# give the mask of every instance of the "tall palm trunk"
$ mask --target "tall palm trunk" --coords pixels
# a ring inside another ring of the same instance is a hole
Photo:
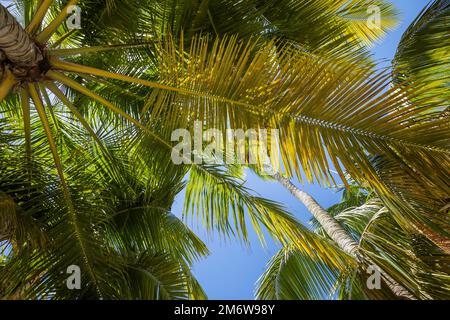
[[[410,300],[415,300],[416,298],[406,289],[398,283],[366,257],[362,258],[359,253],[359,245],[338,222],[338,221],[317,203],[314,198],[307,193],[298,189],[289,179],[283,177],[278,173],[274,173],[273,177],[294,195],[298,200],[302,202],[305,206],[318,221],[331,239],[345,252],[354,257],[359,261],[362,259],[376,266],[377,268],[383,276],[386,283],[390,289],[397,297]]]
[[[15,66],[23,68],[29,68],[36,67],[43,58],[41,51],[28,34],[17,21],[8,11],[4,6],[0,4],[0,50],[3,51],[5,57]],[[2,62],[1,59],[2,54],[0,54],[0,63]]]
[[[318,221],[333,241],[345,252],[353,256],[357,255],[358,245],[354,239],[348,235],[347,231],[343,229],[339,223],[325,210],[307,193],[298,189],[290,180],[283,177],[277,173],[273,176],[299,200],[303,203],[308,210]]]

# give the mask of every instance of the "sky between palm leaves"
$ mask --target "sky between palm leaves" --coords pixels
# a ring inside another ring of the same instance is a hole
[[[256,234],[250,232],[250,238],[251,248],[247,248],[231,240],[227,242],[216,237],[208,237],[197,224],[191,224],[195,231],[205,242],[213,253],[207,259],[203,260],[194,267],[194,273],[211,299],[253,299],[255,283],[264,270],[264,266],[279,248],[269,238],[267,248],[262,249]],[[429,2],[428,0],[390,0],[401,11],[401,23],[395,30],[390,32],[386,38],[372,49],[374,56],[379,61],[381,66],[388,66],[395,54],[400,38],[409,25]],[[262,196],[283,203],[302,222],[307,224],[311,216],[303,206],[286,191],[279,187],[276,183],[264,182],[253,174],[249,174],[247,178],[247,186]],[[332,190],[328,190],[312,184],[304,186],[304,190],[312,195],[322,206],[327,207],[339,201],[340,195]],[[184,193],[181,193],[177,198],[172,211],[178,214],[182,212],[182,206],[184,199]],[[340,180],[336,174],[336,180]]]

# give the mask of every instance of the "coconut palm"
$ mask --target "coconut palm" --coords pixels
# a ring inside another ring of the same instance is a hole
[[[49,30],[62,22],[67,11],[62,9],[46,29],[39,28],[52,1],[43,2],[35,9],[33,3],[24,1],[22,5],[27,26],[24,30],[14,17],[3,7],[2,77],[2,109],[14,133],[24,131],[26,139],[8,137],[2,147],[5,165],[2,188],[2,238],[13,247],[2,268],[2,296],[20,298],[146,298],[203,298],[203,293],[187,268],[193,261],[207,252],[204,246],[189,230],[168,212],[173,196],[179,189],[186,168],[159,167],[154,163],[168,163],[167,152],[146,153],[147,158],[118,156],[111,151],[122,146],[129,152],[131,148],[120,142],[126,138],[116,132],[125,131],[126,137],[136,143],[139,139],[129,127],[125,127],[105,116],[83,110],[83,101],[76,100],[78,107],[70,99],[74,92],[63,94],[62,89],[47,79],[50,66],[43,39],[51,35]],[[237,199],[231,203],[237,214],[234,218],[246,239],[246,229],[242,222],[243,208],[247,208],[255,227],[262,223],[275,235],[286,225],[297,223],[274,203],[252,196],[236,181],[213,168],[202,168],[201,172],[218,185],[225,185],[221,192],[226,199]],[[84,272],[82,282],[86,284],[81,292],[71,292],[64,287],[65,269],[72,263],[80,264]],[[191,174],[188,186],[191,195],[199,191],[198,182],[200,175]],[[122,47],[143,46],[132,44],[81,50],[87,53]],[[116,94],[114,84],[106,83],[106,88],[96,88],[96,92]],[[75,49],[54,49],[56,54],[78,54]],[[302,228],[292,227],[291,238],[307,238],[294,234]],[[145,146],[151,149],[156,143],[145,138]],[[66,38],[66,33],[52,44],[56,46]],[[146,133],[152,135],[148,128],[134,121]],[[135,104],[139,94],[129,93]],[[95,85],[105,85],[100,80],[94,79]],[[25,150],[24,157],[13,157],[21,152]],[[146,164],[140,169],[136,169],[136,163]],[[227,219],[221,219],[219,225],[228,223]],[[217,190],[217,186],[211,185],[209,191]],[[51,159],[56,167],[56,173],[52,168]],[[223,203],[220,197],[215,196],[219,203]],[[134,171],[129,171],[132,162]],[[96,143],[92,147],[90,138]],[[30,109],[33,105],[37,114]]]
[[[138,150],[146,156],[139,160],[145,177],[175,193],[180,179],[189,171],[185,215],[198,213],[207,227],[229,235],[234,233],[246,239],[245,213],[249,215],[258,233],[264,226],[274,238],[305,252],[328,251],[324,255],[330,264],[343,266],[338,247],[312,234],[276,203],[258,197],[242,186],[242,179],[228,166],[189,164],[178,168],[168,165],[171,148],[170,134],[174,128],[191,128],[194,120],[201,120],[207,128],[281,128],[279,148],[286,171],[325,183],[332,183],[331,164],[342,174],[341,163],[356,180],[367,183],[377,190],[402,224],[431,229],[434,233],[447,235],[439,224],[430,225],[424,214],[416,212],[407,201],[392,192],[370,161],[373,154],[380,154],[429,179],[425,189],[444,189],[448,161],[448,122],[427,112],[436,109],[436,102],[426,102],[420,95],[424,88],[390,84],[388,72],[374,70],[365,46],[380,38],[394,23],[395,10],[384,1],[244,1],[232,4],[228,1],[163,1],[159,2],[87,1],[37,1],[20,0],[15,8],[0,7],[0,40],[2,80],[0,87],[1,113],[7,124],[23,133],[12,146],[23,149],[24,157],[16,162],[25,165],[26,181],[42,176],[34,173],[42,160],[44,173],[38,191],[53,191],[41,203],[56,206],[61,223],[49,224],[58,237],[50,237],[53,246],[47,257],[35,250],[37,264],[27,270],[24,255],[12,262],[6,273],[18,270],[10,288],[26,289],[37,296],[51,295],[61,286],[60,277],[44,277],[51,271],[55,276],[70,262],[76,261],[85,268],[88,285],[84,297],[116,297],[126,293],[115,291],[109,280],[116,278],[139,282],[129,266],[152,261],[139,250],[129,250],[137,245],[103,224],[117,209],[105,211],[87,195],[97,194],[84,188],[86,181],[101,181],[97,189],[118,198],[122,191],[129,190],[128,199],[139,184],[135,181],[129,189],[118,187],[131,176],[125,168],[137,158],[127,158],[122,166],[110,149],[124,147],[119,141],[127,141],[125,151]],[[79,4],[83,11],[82,30],[68,30],[65,21],[73,4]],[[370,29],[366,23],[365,9],[372,4],[382,9],[382,28]],[[78,164],[80,154],[88,154],[91,162]],[[173,182],[170,187],[155,178],[163,175]],[[104,238],[115,245],[107,246],[98,238]],[[176,256],[178,266],[187,258]],[[61,226],[67,227],[64,233],[56,230]],[[27,277],[21,284],[19,272]],[[309,28],[313,24],[322,26],[316,30]],[[117,185],[111,193],[111,179]],[[53,259],[64,251],[63,259]],[[177,280],[191,278],[180,274]],[[130,235],[142,232],[137,227]],[[125,289],[124,282],[114,286]],[[110,201],[106,208],[116,208]],[[104,171],[112,176],[105,180]],[[411,103],[404,103],[406,95]]]
[[[274,174],[274,178],[287,189],[300,201],[301,201],[317,221],[325,232],[338,246],[341,250],[357,259],[359,261],[367,260],[366,263],[373,263],[371,260],[359,252],[359,247],[358,243],[339,223],[332,215],[319,205],[313,197],[307,193],[298,189],[290,180],[283,177],[278,173]],[[389,276],[386,272],[382,271],[377,265],[373,264],[373,266],[380,270],[380,272],[384,277],[387,285],[397,297],[408,299],[415,299],[413,295],[406,289]]]
[[[393,81],[404,86],[418,86],[426,88],[419,95],[423,101],[431,101],[436,107],[428,111],[433,117],[442,119],[448,123],[448,89],[449,83],[448,70],[450,62],[447,53],[450,47],[450,43],[445,31],[448,27],[448,17],[450,13],[450,1],[433,1],[427,6],[405,32],[398,47],[396,55],[393,61]],[[412,205],[416,212],[420,212],[435,225],[444,230],[444,234],[434,231],[426,226],[413,224],[412,231],[417,232],[424,235],[436,244],[443,250],[450,254],[450,248],[448,232],[448,228],[450,221],[445,213],[448,209],[448,182],[443,181],[440,187],[432,186],[426,177],[386,158],[382,154],[378,154],[377,159],[374,163],[379,173],[394,192]],[[407,95],[408,101],[414,101],[415,97]]]
[[[348,262],[347,269],[340,269],[322,260],[320,251],[310,256],[292,246],[283,247],[270,261],[265,272],[259,280],[256,294],[259,299],[388,299],[394,298],[413,299],[448,299],[450,292],[450,282],[448,264],[449,256],[436,245],[417,233],[411,234],[401,228],[392,217],[392,215],[374,195],[368,196],[366,202],[359,206],[348,206],[350,198],[356,199],[355,193],[360,193],[358,186],[353,188],[353,196],[343,198],[342,202],[330,208],[331,214],[320,207],[321,214],[317,215],[317,204],[311,196],[302,196],[312,202],[314,219],[312,221],[313,227],[318,236],[333,240],[342,234],[356,247],[345,258]],[[379,272],[379,287],[370,287],[374,280],[370,278],[374,271]],[[330,233],[330,224],[322,222],[324,218],[332,222],[333,229],[338,229],[340,233]],[[290,183],[290,187],[295,195],[303,193]],[[341,247],[342,254],[347,253],[348,247]]]
[[[449,270],[445,266],[448,259],[448,237],[435,232],[423,224],[407,223],[381,204],[379,199],[371,200],[365,204],[359,202],[360,196],[351,196],[341,203],[333,207],[330,213],[325,210],[308,194],[296,188],[292,182],[279,174],[273,176],[301,201],[315,217],[315,227],[321,235],[330,238],[337,243],[344,252],[352,254],[365,246],[364,254],[375,258],[368,261],[379,261],[383,267],[379,269],[382,274],[389,269],[389,274],[396,275],[396,270],[403,270],[405,287],[410,287],[409,291],[422,298],[447,298],[449,290],[448,281]],[[404,34],[393,64],[393,80],[404,86],[414,85],[427,86],[428,90],[420,93],[421,99],[434,100],[436,108],[426,112],[434,113],[434,117],[447,119],[445,97],[448,92],[445,87],[449,77],[444,74],[449,61],[442,52],[448,49],[448,42],[437,42],[443,31],[450,8],[449,1],[435,1],[425,8]],[[259,298],[321,298],[325,296],[345,298],[373,298],[376,291],[368,291],[360,276],[324,264],[318,253],[313,259],[290,247],[284,247],[271,261],[266,272],[260,281],[258,294]],[[448,187],[431,187],[425,177],[394,160],[387,159],[385,155],[378,155],[371,160],[373,166],[392,192],[410,204],[412,208],[441,228],[448,230],[448,218],[445,214],[448,210]],[[416,98],[407,95],[405,104]],[[409,261],[411,265],[399,265],[401,261]],[[425,273],[434,277],[422,278]],[[348,209],[347,204],[356,207]],[[416,246],[422,247],[419,253]],[[396,210],[395,206],[388,207]]]

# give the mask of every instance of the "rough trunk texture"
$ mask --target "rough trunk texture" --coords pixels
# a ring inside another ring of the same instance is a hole
[[[315,199],[305,192],[298,189],[290,180],[283,177],[278,173],[274,173],[273,177],[291,192],[296,198],[302,202],[305,206],[318,221],[330,237],[342,250],[350,255],[355,257],[359,260],[361,258],[358,252],[358,244],[337,221],[324,209],[315,201]],[[417,299],[407,290],[388,275],[377,266],[384,278],[385,282],[393,293],[400,298],[411,300]],[[369,263],[376,266],[370,259],[364,259]]]
[[[8,11],[4,6],[0,4],[0,49],[11,63],[17,67],[28,68],[36,67],[43,58],[42,54],[40,50],[18,22]]]

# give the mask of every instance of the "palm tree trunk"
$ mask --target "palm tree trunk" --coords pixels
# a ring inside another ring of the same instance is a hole
[[[43,60],[43,57],[41,51],[35,43],[17,21],[4,6],[0,4],[0,50],[3,51],[4,55],[13,65],[23,68],[30,68],[38,66],[39,62]]]
[[[345,252],[354,257],[359,261],[363,259],[375,266],[379,269],[387,285],[390,289],[397,297],[410,300],[417,300],[409,291],[399,284],[369,259],[361,257],[359,253],[359,245],[347,232],[339,223],[339,222],[317,203],[314,198],[307,193],[298,189],[289,179],[283,177],[278,173],[274,173],[273,177],[294,195],[299,200],[300,200],[315,218],[316,218],[330,238]]]
[[[348,234],[333,217],[316,202],[314,198],[307,193],[298,189],[290,180],[280,176],[278,173],[273,176],[299,200],[303,203],[308,210],[318,221],[322,225],[326,232],[335,243],[345,252],[353,256],[357,255],[358,245],[354,239],[348,235]]]

